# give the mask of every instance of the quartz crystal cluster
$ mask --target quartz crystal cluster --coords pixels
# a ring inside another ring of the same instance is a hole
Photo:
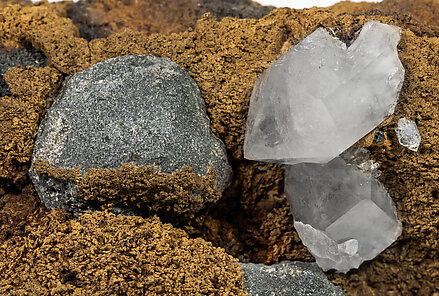
[[[404,69],[398,57],[397,47],[400,37],[400,28],[369,20],[364,26],[358,37],[349,47],[322,28],[318,29],[284,55],[265,71],[255,84],[251,99],[244,145],[244,154],[247,159],[288,164],[286,168],[285,190],[292,209],[296,229],[303,242],[314,256],[319,266],[325,270],[334,269],[341,272],[346,272],[353,268],[358,268],[363,261],[372,259],[390,245],[401,233],[401,224],[397,218],[396,209],[386,189],[377,179],[380,174],[378,164],[369,159],[368,149],[351,146],[372,130],[393,113],[404,78]]]
[[[323,163],[329,161],[351,146],[382,122],[385,118],[393,112],[404,77],[404,70],[397,53],[397,45],[400,38],[399,28],[374,21],[366,23],[355,42],[350,46],[333,37],[323,28],[318,29],[284,55],[265,71],[255,84],[251,99],[244,146],[244,154],[246,159],[277,162],[289,164],[304,162]]]

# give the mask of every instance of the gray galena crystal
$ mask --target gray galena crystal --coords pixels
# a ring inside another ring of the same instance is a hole
[[[303,243],[316,259],[318,265],[324,270],[335,269],[341,272],[346,272],[353,268],[358,268],[363,261],[372,259],[394,242],[401,233],[402,227],[397,218],[396,210],[391,198],[384,187],[374,176],[376,172],[376,166],[363,159],[363,153],[359,153],[353,149],[325,164],[304,163],[287,166],[285,180],[285,190],[293,212],[295,227]],[[355,158],[361,154],[360,160]]]
[[[314,263],[284,261],[270,266],[261,264],[245,263],[240,264],[243,270],[244,276],[244,287],[249,296],[269,296],[273,295],[278,296],[344,296],[345,294],[340,287],[334,286],[327,278],[318,266]]]
[[[91,168],[120,168],[123,163],[131,163],[136,166],[154,166],[163,173],[171,173],[185,166],[192,167],[197,175],[206,175],[210,166],[217,172],[217,188],[223,190],[231,183],[232,171],[228,163],[225,146],[211,131],[203,100],[196,84],[189,74],[169,59],[145,55],[135,55],[109,59],[99,63],[66,79],[62,92],[48,111],[40,126],[35,144],[32,162],[39,158],[55,167],[72,169],[80,166],[81,176]],[[30,175],[40,198],[48,208],[63,208],[69,210],[76,211],[85,204],[78,196],[76,185],[36,174],[31,170]]]
[[[395,129],[399,143],[403,146],[411,150],[416,152],[418,149],[421,141],[421,137],[417,126],[415,122],[404,118],[400,118],[397,125]]]
[[[326,29],[319,28],[275,62],[262,75],[255,84],[251,99],[244,145],[244,154],[246,159],[293,164],[303,162],[326,163],[344,151],[377,126],[394,110],[404,78],[404,69],[398,57],[397,47],[400,37],[400,28],[375,21],[368,21],[355,41],[348,49],[344,43],[330,35]]]

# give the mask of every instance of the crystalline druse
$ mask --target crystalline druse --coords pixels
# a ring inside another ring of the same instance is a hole
[[[394,110],[404,77],[404,69],[398,57],[397,47],[400,37],[400,28],[375,21],[368,21],[357,38],[349,48],[338,39],[331,36],[325,28],[319,28],[275,62],[265,71],[255,84],[251,99],[244,145],[244,155],[246,159],[293,164],[303,162],[326,163],[344,151],[377,126]]]
[[[346,272],[353,268],[358,268],[363,261],[372,259],[394,242],[401,233],[402,227],[397,218],[396,209],[389,194],[381,183],[375,178],[376,172],[376,165],[365,159],[363,151],[353,148],[326,164],[301,163],[287,166],[285,180],[285,190],[293,212],[295,227],[303,243],[315,257],[318,265],[324,270],[335,269],[340,272]]]
[[[415,122],[404,118],[400,118],[397,125],[395,129],[399,143],[404,146],[413,151],[417,151],[419,147],[421,141],[421,137],[417,126]]]

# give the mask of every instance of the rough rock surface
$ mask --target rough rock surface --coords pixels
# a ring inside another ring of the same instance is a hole
[[[0,97],[5,96],[11,96],[9,88],[3,78],[3,76],[8,69],[12,67],[19,66],[26,66],[43,67],[47,66],[47,58],[40,52],[33,49],[20,48],[10,51],[0,50]]]
[[[83,215],[78,219],[67,220],[64,212],[52,211],[45,216],[28,225],[23,235],[13,237],[0,245],[0,295],[195,295],[245,295],[241,268],[234,258],[200,238],[190,239],[184,231],[174,228],[169,224],[163,224],[156,216],[148,218],[119,216],[104,212]]]
[[[25,229],[25,225],[30,221],[27,219],[38,217],[37,220],[41,217],[42,212],[44,212],[44,208],[41,204],[35,191],[32,184],[28,184],[19,192],[9,192],[3,195],[0,188],[0,245],[8,239],[17,235],[23,235]]]
[[[397,48],[400,37],[400,28],[369,20],[363,27],[357,39],[348,47],[337,38],[332,37],[326,29],[319,28],[277,60],[263,73],[254,86],[250,103],[244,146],[244,157],[248,159],[289,164],[305,162],[318,163],[325,163],[336,157],[374,129],[394,111],[404,78],[404,69],[398,57]]]
[[[372,159],[380,164],[381,180],[394,197],[404,229],[401,239],[374,260],[347,274],[328,274],[332,281],[343,286],[349,295],[431,295],[439,289],[437,227],[439,219],[437,204],[439,171],[437,162],[439,135],[433,131],[439,130],[439,82],[436,74],[439,70],[439,31],[429,24],[420,21],[406,13],[384,9],[379,4],[343,2],[335,8],[316,8],[304,10],[279,9],[260,20],[239,20],[226,18],[219,22],[211,18],[202,18],[190,31],[169,35],[158,34],[146,35],[127,31],[104,39],[85,43],[72,34],[77,30],[60,11],[47,4],[26,8],[11,7],[0,10],[0,42],[4,43],[21,41],[32,44],[46,55],[54,66],[68,75],[104,59],[129,54],[150,54],[169,57],[190,73],[200,87],[214,133],[226,143],[234,158],[235,182],[224,194],[222,199],[207,211],[197,216],[186,228],[194,236],[202,236],[237,257],[255,262],[273,263],[282,260],[313,260],[293,228],[293,220],[284,192],[283,166],[242,160],[242,148],[248,104],[255,79],[276,59],[319,27],[332,28],[338,38],[347,43],[353,40],[365,22],[372,19],[401,27],[402,31],[398,54],[406,70],[406,76],[394,117],[379,127],[386,139],[366,147],[372,152]],[[399,117],[406,117],[416,121],[423,132],[422,149],[415,154],[399,144],[394,129]],[[9,138],[18,144],[8,151],[12,158],[23,155],[20,148],[33,146],[33,136],[24,137],[11,125],[5,128]],[[28,90],[42,82],[46,74],[41,72],[38,76],[25,76],[29,80],[15,79],[19,90]],[[419,9],[426,16],[439,7],[436,1],[416,0],[411,2],[419,7],[428,2],[430,9]],[[19,109],[2,109],[0,113],[8,118],[13,110],[17,111],[17,119],[24,120],[27,115],[26,108]],[[10,166],[14,175],[26,171],[30,162],[19,162],[19,166]],[[31,130],[37,130],[38,122],[33,121],[20,129],[32,136]],[[15,101],[25,101],[23,95],[17,94]],[[33,219],[36,224],[42,219]]]
[[[327,278],[320,268],[314,263],[293,262],[289,261],[284,261],[268,266],[263,264],[241,263],[244,274],[244,287],[247,293],[251,296],[267,296],[271,295],[282,296],[341,296],[346,295],[341,288],[333,285]]]
[[[261,18],[270,12],[274,8],[260,5],[249,0],[163,0],[159,1],[151,0],[124,0],[120,1],[106,0],[88,0],[69,4],[66,11],[68,16],[80,30],[81,36],[88,40],[107,37],[113,33],[129,30],[141,31],[148,34],[155,33],[162,33],[166,34],[182,32],[189,27],[193,27],[198,19],[202,17],[204,13],[210,13],[214,16],[220,18],[226,17],[247,18]]]
[[[410,18],[414,18],[415,20],[420,21],[426,24],[432,25],[439,26],[439,0],[384,0],[378,5],[385,10],[390,11],[394,14],[400,13],[405,14]]]
[[[120,169],[124,163],[130,163],[138,167],[153,167],[161,173],[171,174],[190,166],[198,176],[207,176],[210,168],[217,174],[216,189],[222,191],[230,184],[232,175],[224,145],[210,130],[208,117],[205,112],[204,102],[194,81],[184,70],[167,58],[160,58],[149,55],[135,55],[110,59],[99,63],[66,79],[62,92],[57,98],[41,123],[35,144],[33,160],[47,161],[53,168],[78,169],[82,177],[92,169]],[[31,170],[31,177],[42,202],[49,208],[63,208],[75,212],[88,209],[74,182],[43,176]],[[185,198],[194,198],[203,194],[204,188],[195,188]]]

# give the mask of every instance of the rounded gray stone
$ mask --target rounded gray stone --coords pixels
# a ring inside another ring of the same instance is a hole
[[[341,288],[334,285],[330,282],[320,268],[314,263],[295,262],[289,261],[284,261],[277,264],[268,266],[263,264],[243,263],[240,264],[244,273],[244,287],[249,296],[270,296],[274,295],[279,296],[346,296]]]
[[[136,166],[154,166],[164,173],[171,173],[180,169],[184,166],[191,166],[198,175],[206,175],[210,166],[217,172],[217,189],[223,190],[231,184],[232,170],[228,163],[225,146],[211,131],[203,99],[195,82],[186,71],[167,58],[161,58],[148,55],[133,55],[108,59],[67,78],[64,83],[62,93],[57,97],[40,125],[33,153],[32,162],[39,158],[55,167],[72,169],[80,166],[81,176],[91,168],[120,168],[123,163],[131,163]],[[40,198],[48,208],[64,208],[70,210],[84,206],[84,202],[77,198],[77,188],[71,184],[35,174],[32,169],[30,174]]]

